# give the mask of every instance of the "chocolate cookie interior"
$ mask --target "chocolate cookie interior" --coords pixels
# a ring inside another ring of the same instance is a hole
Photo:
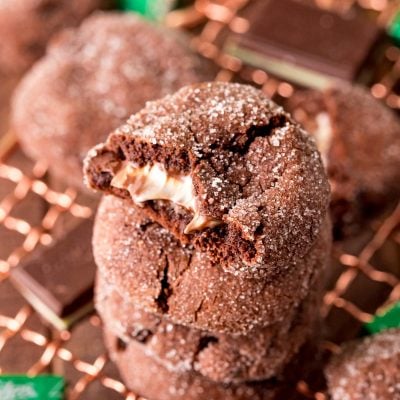
[[[318,234],[326,211],[328,196],[328,187],[319,155],[313,142],[285,112],[252,87],[236,84],[212,83],[189,86],[157,102],[148,103],[145,109],[130,118],[127,123],[109,135],[108,140],[90,151],[86,160],[85,171],[87,183],[93,188],[132,200],[132,205],[139,207],[152,219],[170,231],[183,243],[190,243],[213,256],[215,261],[227,263],[244,262],[249,269],[265,268],[271,265],[284,264],[307,253]]]

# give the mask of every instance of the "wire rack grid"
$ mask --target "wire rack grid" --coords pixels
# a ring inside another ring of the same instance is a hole
[[[12,288],[9,282],[9,272],[25,256],[35,251],[39,244],[46,245],[52,243],[55,227],[65,219],[78,219],[91,217],[92,209],[80,200],[80,194],[73,188],[54,189],[47,172],[47,166],[41,162],[33,163],[26,159],[11,138],[6,135],[1,138],[0,158],[0,373],[16,372],[34,375],[44,372],[64,373],[70,382],[67,391],[67,398],[71,400],[97,398],[138,400],[142,398],[128,390],[119,377],[101,344],[95,346],[96,352],[88,357],[77,344],[86,336],[90,339],[101,341],[101,321],[97,315],[90,315],[71,329],[60,332],[50,329],[43,324],[36,313]],[[342,313],[347,319],[347,323],[355,325],[358,331],[360,324],[370,321],[377,310],[400,299],[400,203],[384,218],[373,222],[356,248],[340,244],[335,245],[333,252],[335,272],[325,296],[321,313],[328,325],[333,313]],[[267,95],[278,100],[289,97],[296,89],[290,84],[268,75],[265,71],[248,67],[239,60],[224,53],[219,44],[220,35],[228,30],[237,33],[243,33],[249,24],[239,13],[252,0],[196,0],[194,7],[181,12],[173,12],[167,18],[168,25],[175,27],[196,27],[198,32],[192,39],[193,47],[202,55],[213,60],[221,68],[216,79],[226,81],[245,80],[262,89]],[[394,109],[400,109],[400,98],[397,90],[400,77],[400,49],[390,45],[384,54],[391,67],[371,87],[371,93]],[[373,13],[380,23],[386,23],[392,14],[394,1],[382,0],[315,0],[320,7],[333,8],[340,12],[354,6]],[[380,293],[372,304],[365,305],[358,303],[357,280]],[[306,382],[300,381],[296,388],[306,398],[320,400],[326,399],[325,393],[312,391]],[[25,370],[10,371],[10,360],[15,358],[17,352],[23,352],[26,366]],[[2,293],[10,293],[15,299],[12,311],[2,309]],[[334,352],[337,346],[326,340],[321,346]],[[386,254],[391,254],[388,261]]]

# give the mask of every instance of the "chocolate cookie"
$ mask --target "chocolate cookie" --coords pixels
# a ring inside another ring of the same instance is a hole
[[[352,233],[358,230],[363,221],[387,208],[388,202],[398,199],[400,195],[400,122],[396,115],[362,88],[343,84],[329,89],[323,92],[313,91],[299,91],[292,96],[286,105],[288,110],[315,138],[326,167],[332,190],[331,210],[336,239]]]
[[[133,14],[97,13],[86,20],[79,28],[64,31],[49,45],[46,56],[36,64],[25,77],[16,91],[13,104],[12,127],[18,135],[23,148],[32,158],[45,160],[58,178],[76,186],[82,186],[82,159],[90,147],[103,140],[109,132],[120,124],[132,113],[142,108],[147,101],[175,91],[185,84],[205,80],[211,76],[210,67],[189,50],[185,38],[164,29],[160,29],[140,19]]]
[[[281,268],[267,269],[268,273],[261,278],[243,274],[237,275],[227,272],[219,265],[214,265],[208,257],[188,244],[183,246],[169,232],[130,205],[130,200],[125,200],[112,196],[105,196],[100,204],[96,218],[93,239],[93,250],[95,259],[101,274],[121,291],[127,299],[149,312],[164,315],[175,323],[215,332],[244,334],[257,327],[269,325],[283,320],[308,294],[312,285],[321,277],[330,249],[330,224],[325,223],[315,243],[305,257]]]
[[[53,34],[66,27],[77,25],[95,9],[105,4],[107,0],[3,0],[0,3],[0,70],[7,72],[22,72],[27,69],[38,59],[45,53],[46,44]]]
[[[142,207],[143,212],[170,231],[183,243],[190,243],[213,257],[213,261],[230,270],[257,273],[276,273],[307,254],[321,231],[329,199],[329,189],[324,170],[313,140],[283,111],[258,90],[250,86],[222,82],[199,84],[183,88],[173,95],[154,102],[149,102],[143,110],[129,118],[127,123],[110,134],[106,142],[97,146],[89,152],[85,166],[87,184],[92,188],[131,199],[131,203]]]
[[[264,381],[235,384],[223,384],[215,382],[193,372],[185,372],[179,373],[169,370],[147,354],[144,345],[135,340],[126,342],[111,332],[106,325],[104,330],[106,346],[107,346],[111,357],[118,367],[123,378],[129,388],[140,395],[150,399],[165,400],[290,400],[302,398],[295,391],[295,383],[287,382],[283,379],[273,379]]]
[[[192,371],[211,379],[222,383],[242,382],[248,380],[264,380],[278,375],[311,335],[317,318],[321,294],[315,288],[297,308],[293,308],[286,316],[285,320],[268,326],[254,329],[244,335],[215,334],[206,331],[174,324],[162,317],[144,311],[134,303],[125,299],[115,286],[109,284],[102,276],[98,274],[97,281],[95,302],[97,310],[110,331],[127,342],[135,340],[144,345],[146,353],[172,372],[180,373]]]
[[[333,357],[326,370],[326,375],[328,382],[328,388],[333,400],[400,400],[400,329],[392,329],[366,338],[360,341],[351,342],[343,346],[341,353]]]

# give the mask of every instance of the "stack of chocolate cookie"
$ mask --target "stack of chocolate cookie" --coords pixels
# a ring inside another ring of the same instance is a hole
[[[99,208],[94,229],[93,246],[98,270],[96,306],[104,322],[106,343],[128,386],[136,392],[151,399],[276,399],[285,388],[284,371],[313,332],[318,313],[320,285],[330,245],[330,225],[327,216],[329,188],[320,157],[313,140],[279,107],[254,88],[245,85],[221,83],[206,83],[185,87],[175,94],[151,103],[108,136],[107,141],[90,150],[85,163],[85,181],[91,188],[107,193]]]

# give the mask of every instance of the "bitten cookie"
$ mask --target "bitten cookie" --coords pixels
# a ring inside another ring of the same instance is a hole
[[[222,82],[200,84],[186,87],[158,101],[148,103],[142,111],[130,117],[127,123],[111,133],[105,143],[97,146],[89,152],[85,166],[87,184],[93,188],[129,199],[152,219],[171,231],[183,243],[190,243],[211,255],[215,262],[233,270],[257,273],[279,269],[306,255],[319,234],[325,217],[329,196],[328,184],[319,154],[312,139],[283,111],[258,90],[250,86]]]
[[[318,280],[323,272],[330,250],[330,224],[326,222],[321,229],[319,236],[311,249],[303,258],[279,268],[269,269],[262,279],[243,274],[237,275],[227,272],[218,264],[213,264],[208,256],[187,245],[182,246],[170,233],[131,205],[129,200],[120,199],[114,196],[105,196],[100,204],[95,222],[93,238],[93,250],[95,259],[101,274],[121,291],[127,299],[149,312],[165,316],[175,323],[215,332],[244,334],[257,327],[269,325],[285,319],[292,309],[297,307]]]
[[[108,284],[102,276],[98,274],[97,279],[95,302],[97,310],[111,332],[127,342],[135,340],[142,344],[146,353],[172,372],[180,373],[187,372],[196,372],[214,381],[224,383],[241,382],[251,380],[264,380],[279,375],[305,342],[311,337],[316,324],[321,296],[317,289],[313,289],[309,296],[297,307],[290,310],[284,321],[267,326],[253,329],[245,335],[216,334],[206,331],[174,324],[162,317],[144,311],[134,303],[125,299],[116,286]]]
[[[343,346],[340,354],[334,356],[325,371],[328,383],[328,389],[333,400],[400,400],[400,329],[392,329],[358,341],[354,341]]]
[[[190,372],[177,373],[169,370],[159,363],[152,357],[146,353],[145,348],[142,344],[134,340],[126,342],[111,332],[105,324],[105,342],[112,359],[116,364],[127,386],[136,393],[148,398],[160,400],[283,400],[292,400],[302,398],[295,392],[295,382],[286,382],[284,378],[255,382],[250,382],[238,384],[221,384],[208,379],[196,373]]]
[[[4,72],[20,73],[27,69],[38,59],[45,53],[46,44],[53,34],[66,27],[77,25],[94,10],[99,7],[106,4],[107,0],[1,0],[0,5],[0,70]]]
[[[358,230],[363,221],[385,210],[388,204],[399,198],[400,194],[400,123],[398,117],[361,87],[341,85],[322,92],[308,90],[295,92],[286,105],[288,111],[314,136],[326,167],[332,190],[331,211],[334,227],[335,237],[339,239]]]
[[[24,78],[17,89],[13,102],[12,125],[26,153],[35,159],[45,160],[54,174],[61,180],[82,188],[82,159],[92,146],[105,139],[107,134],[119,125],[133,112],[140,110],[148,100],[158,98],[174,91],[186,84],[210,79],[212,75],[209,64],[190,51],[185,37],[165,29],[158,28],[140,19],[133,14],[97,13],[89,18],[78,28],[64,31],[49,45],[46,56],[38,62]]]

